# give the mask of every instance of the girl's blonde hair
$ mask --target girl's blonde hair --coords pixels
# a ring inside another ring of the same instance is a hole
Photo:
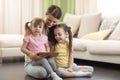
[[[39,18],[34,18],[32,21],[28,22],[25,23],[25,35],[29,35],[32,34],[31,28],[34,27],[38,27],[36,26],[40,25],[44,24],[45,27],[45,23],[43,19]]]

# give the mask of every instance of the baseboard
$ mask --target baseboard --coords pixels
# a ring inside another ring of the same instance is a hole
[[[80,59],[74,59],[75,63],[79,65],[88,65],[93,66],[102,67],[109,68],[116,69],[120,70],[120,64],[109,63],[105,62],[93,61]]]
[[[2,63],[6,63],[19,62],[24,62],[24,57],[22,56],[16,56],[14,57],[3,57],[2,59]]]

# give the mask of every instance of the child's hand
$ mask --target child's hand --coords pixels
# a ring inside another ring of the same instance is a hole
[[[35,60],[41,59],[40,58],[40,56],[36,55],[38,54],[33,53],[29,55],[30,59]]]
[[[68,68],[67,71],[71,72],[74,71],[70,68]]]

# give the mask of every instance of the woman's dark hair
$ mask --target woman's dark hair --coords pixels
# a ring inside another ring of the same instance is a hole
[[[54,29],[56,26],[57,25],[52,25],[54,26],[50,27],[47,35],[48,35],[48,41],[53,45],[55,45],[56,41],[57,42],[54,37]]]
[[[62,15],[62,11],[61,8],[56,5],[52,5],[47,9],[46,14],[47,15],[51,14],[52,16],[58,19],[60,19]]]
[[[69,52],[71,52],[72,48],[72,35],[71,28],[66,25],[67,24],[61,23],[63,24],[59,24],[55,25],[49,29],[48,38],[49,42],[53,45],[56,45],[58,43],[55,39],[54,30],[56,28],[63,28],[65,32],[68,32],[69,36],[68,35],[69,41],[69,47],[68,45],[69,49]]]

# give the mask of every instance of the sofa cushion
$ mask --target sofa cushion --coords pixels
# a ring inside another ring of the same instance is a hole
[[[112,33],[108,38],[110,40],[120,40],[120,21]]]
[[[80,20],[81,16],[79,15],[75,15],[67,13],[66,13],[64,17],[63,22],[67,24],[67,25],[71,27],[72,35],[74,36],[80,24]]]
[[[82,51],[86,51],[86,47],[85,42],[82,42],[84,41],[77,38],[73,38],[73,44],[74,50]]]
[[[86,47],[87,45],[87,48],[88,52],[92,54],[105,55],[120,55],[120,41],[114,40],[101,40],[99,41],[95,41],[91,43],[87,43]]]
[[[79,39],[83,39],[94,40],[103,40],[111,33],[112,29],[106,29],[108,30],[103,30],[98,32],[94,32],[86,35]]]
[[[1,34],[0,37],[0,48],[9,48],[20,47],[22,43],[23,39],[23,35],[15,34]]]
[[[93,40],[84,40],[77,38],[73,38],[73,46],[74,50],[79,51],[86,51],[87,49],[86,44],[89,43],[93,42]]]
[[[117,25],[120,19],[120,17],[104,17],[102,20],[100,27],[100,30],[110,29],[114,29]]]
[[[82,16],[81,19],[81,21],[78,33],[78,38],[80,38],[85,35],[89,33],[96,32],[97,32],[100,24],[101,18],[101,13],[97,13],[95,14],[90,14],[86,15],[88,14]]]

